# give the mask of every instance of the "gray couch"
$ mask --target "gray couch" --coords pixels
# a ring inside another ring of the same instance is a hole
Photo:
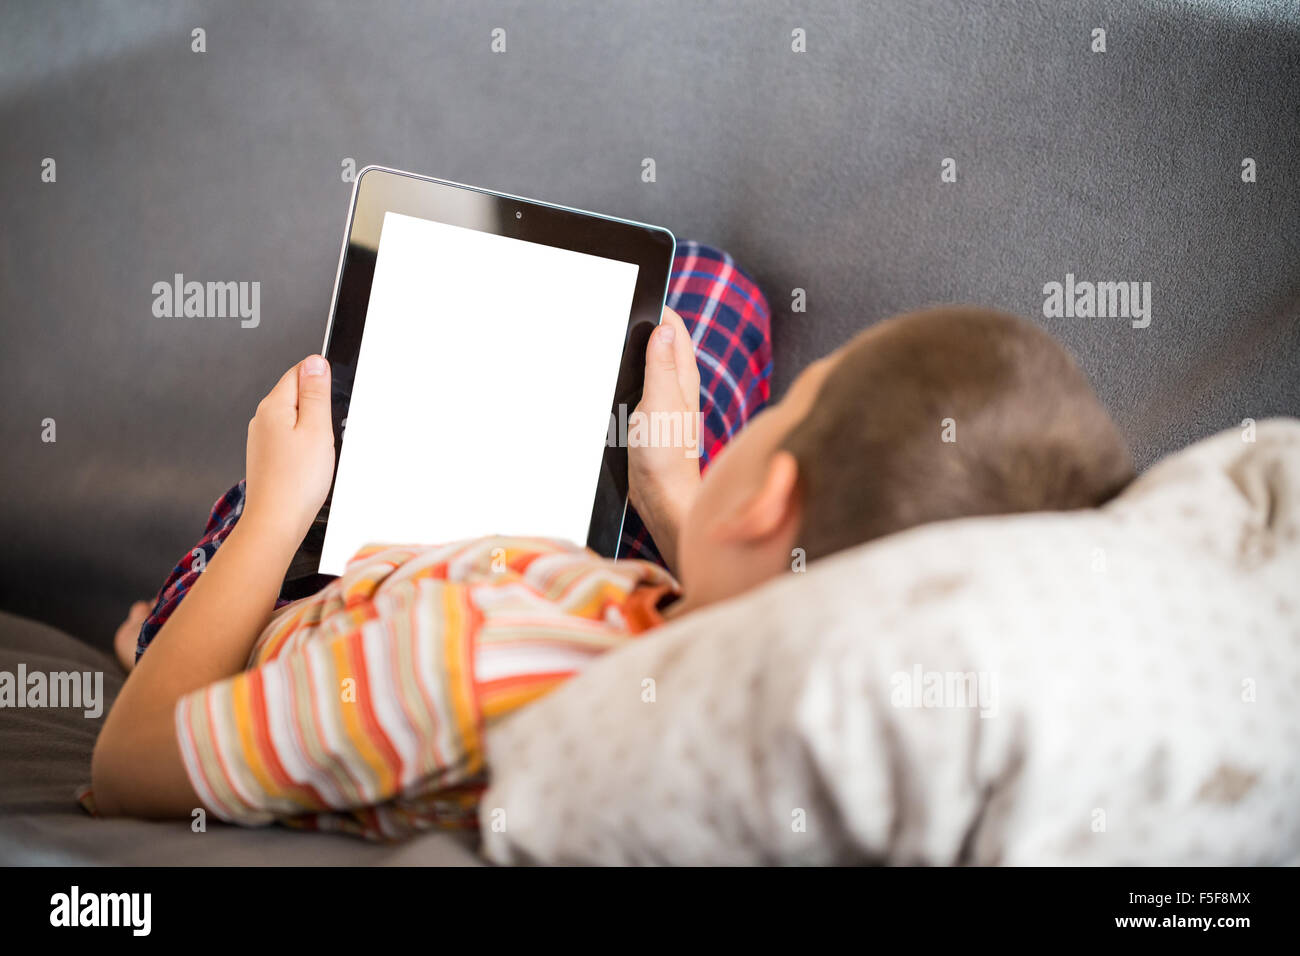
[[[1240,419],[1300,413],[1300,8],[1288,0],[897,0],[703,5],[690,0],[542,5],[516,0],[358,4],[301,0],[115,5],[14,0],[0,7],[0,184],[5,222],[0,234],[0,376],[6,382],[0,467],[0,608],[50,623],[102,648],[131,599],[149,595],[200,530],[209,504],[241,474],[246,419],[281,370],[320,345],[350,188],[342,164],[379,163],[648,221],[730,249],[765,290],[773,306],[777,389],[810,360],[881,317],[939,301],[976,301],[1035,317],[1070,346],[1127,432],[1141,465]],[[89,723],[70,742],[51,724],[49,752],[65,762],[37,773],[30,792],[4,768],[0,808],[11,814],[0,837],[39,847],[72,821],[39,823],[85,770]],[[154,318],[152,285],[179,272],[196,279],[261,282],[261,323]],[[1044,284],[1078,278],[1151,282],[1152,322],[1140,330],[1124,319],[1043,318]],[[13,616],[0,620],[5,663],[70,642]],[[148,824],[112,824],[114,835],[92,858],[141,860]],[[6,760],[15,757],[9,727],[33,718],[0,711]],[[490,52],[491,30],[506,29],[506,53]],[[643,158],[655,158],[657,181],[641,182]],[[792,52],[792,30],[806,30],[807,53]],[[1091,52],[1095,27],[1106,29],[1106,53]],[[793,289],[806,290],[807,312],[791,311]],[[205,29],[206,53],[192,52],[192,29]],[[957,182],[940,180],[944,159],[956,160]],[[1256,182],[1241,181],[1244,158],[1256,160]],[[41,181],[43,159],[55,159],[56,181]],[[56,442],[41,441],[45,419],[54,419]]]
[[[80,786],[89,782],[90,755],[103,718],[86,718],[83,709],[14,709],[0,713],[0,865],[240,865],[244,864],[311,865],[479,865],[476,836],[464,833],[429,833],[397,845],[369,844],[344,835],[299,833],[281,827],[250,831],[208,820],[200,831],[188,824],[94,819],[79,808],[72,798]],[[121,671],[107,655],[44,625],[0,612],[0,671],[15,672],[21,663],[31,672],[102,672],[106,696],[113,697],[121,686]]]

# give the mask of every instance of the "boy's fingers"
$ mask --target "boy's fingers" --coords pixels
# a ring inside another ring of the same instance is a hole
[[[663,311],[663,322],[671,324],[675,328],[674,341],[676,370],[678,383],[685,397],[690,400],[693,394],[699,391],[699,373],[694,348],[694,344],[682,318],[671,308],[665,307]]]
[[[331,415],[331,406],[330,369],[327,361],[319,355],[312,355],[299,364],[297,396],[298,417],[297,421],[298,427],[319,428],[332,428]]]
[[[675,407],[681,400],[675,396],[680,392],[677,377],[675,340],[678,335],[677,330],[666,321],[655,328],[647,345],[643,393],[643,399],[649,407],[660,408]]]
[[[679,349],[678,354],[679,358],[684,354],[679,350],[685,345],[689,351],[690,345],[689,340],[690,336],[683,319],[672,309],[665,306],[661,316],[661,325],[671,325],[675,330],[675,335],[680,336],[674,339],[674,343]]]
[[[683,320],[673,309],[664,307],[661,322],[652,335],[647,350],[644,395],[650,406],[664,409],[680,407],[684,403],[687,408],[697,407],[699,391],[699,372],[692,340]]]
[[[675,373],[677,365],[677,341],[680,332],[675,325],[666,320],[654,329],[647,351],[647,372],[651,370],[670,373]]]

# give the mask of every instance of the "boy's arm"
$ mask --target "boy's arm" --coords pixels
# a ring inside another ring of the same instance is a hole
[[[699,372],[690,335],[680,317],[672,309],[664,308],[662,321],[648,342],[643,396],[635,412],[646,415],[675,416],[681,418],[681,428],[644,428],[645,435],[681,435],[685,441],[679,446],[660,444],[629,446],[629,498],[670,570],[676,571],[678,533],[700,485],[701,425],[699,403]],[[661,420],[671,426],[672,418]]]
[[[326,495],[332,477],[334,448],[330,409],[330,378],[327,363],[316,355],[290,369],[263,401],[249,427],[246,502],[243,515],[189,594],[165,624],[124,685],[101,730],[92,761],[92,787],[97,810],[104,815],[126,814],[153,817],[189,815],[200,804],[182,763],[172,714],[182,696],[243,670],[253,644],[269,618],[288,564]]]

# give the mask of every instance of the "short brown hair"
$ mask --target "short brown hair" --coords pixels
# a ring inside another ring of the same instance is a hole
[[[1134,476],[1132,460],[1122,435],[1067,352],[1046,332],[1018,317],[986,309],[947,307],[900,316],[867,330],[850,343],[821,385],[810,411],[782,442],[798,461],[802,516],[799,542],[810,560],[923,523],[967,516],[1094,507],[1116,495]]]

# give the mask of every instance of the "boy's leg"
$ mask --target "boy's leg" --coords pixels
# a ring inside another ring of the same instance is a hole
[[[241,481],[227,492],[214,504],[202,537],[176,564],[161,589],[140,629],[135,655],[137,661],[166,621],[196,582],[199,576],[234,527],[242,513],[245,497],[245,482]],[[287,602],[277,601],[277,608]]]
[[[668,287],[667,304],[681,316],[694,344],[700,376],[701,438],[701,473],[724,445],[769,401],[772,368],[770,310],[760,290],[727,253],[699,243],[686,241],[678,244]],[[629,505],[618,555],[664,563],[638,514]]]

